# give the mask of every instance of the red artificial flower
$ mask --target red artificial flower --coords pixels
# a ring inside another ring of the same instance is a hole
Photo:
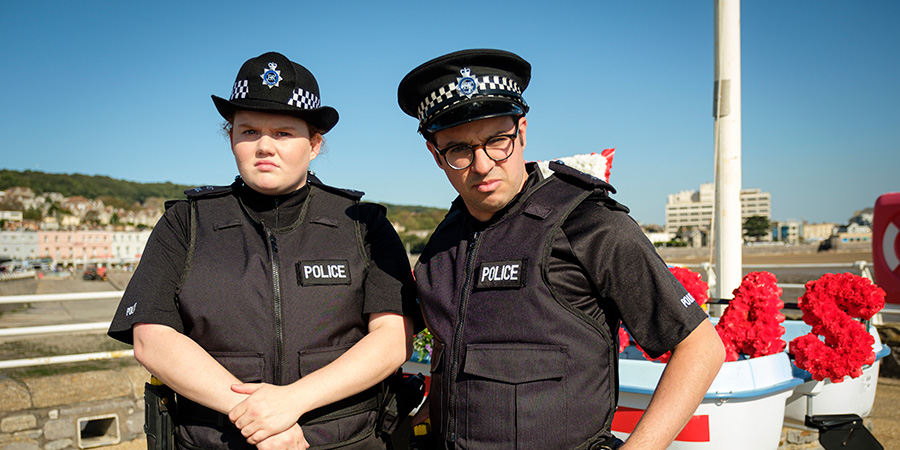
[[[875,355],[872,349],[874,338],[856,318],[867,320],[883,308],[885,292],[866,278],[849,273],[836,274],[825,274],[817,280],[808,282],[805,293],[799,300],[798,305],[803,313],[803,321],[812,327],[811,333],[796,338],[790,342],[790,352],[794,357],[796,366],[811,373],[813,378],[820,381],[829,378],[836,383],[842,382],[845,376],[856,378],[862,374],[862,366],[874,364]]]
[[[744,277],[740,286],[733,291],[734,299],[730,301],[718,323],[716,329],[726,349],[726,361],[736,361],[742,353],[751,358],[773,354],[783,351],[787,343],[781,338],[785,331],[781,323],[786,319],[780,310],[785,306],[780,299],[783,290],[776,286],[776,278],[771,272],[751,272]]]

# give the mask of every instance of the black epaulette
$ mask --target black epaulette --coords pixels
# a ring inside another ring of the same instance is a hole
[[[307,181],[318,188],[334,194],[340,195],[357,201],[363,197],[364,192],[350,189],[336,188],[323,183],[310,171]]]
[[[234,185],[227,186],[205,186],[192,188],[184,191],[189,200],[200,198],[217,196],[230,193],[234,190]]]
[[[554,171],[554,175],[570,183],[582,186],[589,189],[602,189],[612,193],[616,192],[615,188],[605,181],[601,179],[580,171],[567,165],[561,161],[557,160],[549,162],[549,168]]]
[[[382,215],[386,216],[387,214],[387,208],[383,205],[378,203],[370,202],[361,202],[360,204],[376,208],[381,214]]]
[[[176,199],[178,200],[168,200],[164,202],[164,209],[167,210],[176,204],[180,202],[184,202],[188,200],[180,199]]]

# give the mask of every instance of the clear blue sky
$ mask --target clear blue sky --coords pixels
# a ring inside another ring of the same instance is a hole
[[[363,190],[371,201],[446,207],[455,195],[415,132],[416,121],[402,113],[396,103],[396,84],[410,69],[433,57],[463,48],[490,47],[515,51],[533,64],[533,81],[524,96],[531,106],[527,160],[548,159],[616,147],[611,180],[639,222],[663,224],[666,195],[713,181],[713,2],[594,1],[574,2],[264,2],[142,2],[94,1],[2,2],[0,16],[0,168],[103,175],[140,182],[171,181],[188,185],[227,184],[237,172],[209,94],[228,97],[237,70],[246,59],[274,49],[309,68],[318,77],[324,103],[340,111],[340,123],[326,136],[327,150],[312,167],[329,184]],[[872,206],[879,194],[900,190],[900,27],[900,1],[804,1],[744,0],[742,7],[743,126],[742,185],[772,192],[773,219],[845,222],[855,210]]]

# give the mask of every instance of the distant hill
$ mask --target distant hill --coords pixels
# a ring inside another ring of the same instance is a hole
[[[430,231],[434,229],[441,221],[447,213],[446,209],[430,207],[383,204],[387,209],[387,217],[393,223],[401,224],[408,232],[425,230]]]
[[[142,183],[120,180],[105,176],[95,176],[79,174],[57,174],[26,170],[19,171],[0,169],[0,191],[13,187],[28,187],[38,194],[57,192],[67,197],[80,196],[92,199],[100,198],[108,205],[124,206],[136,204],[143,204],[149,199],[185,199],[183,191],[195,186],[180,185],[169,183]],[[402,240],[414,250],[421,248],[430,233],[440,222],[446,213],[446,209],[429,207],[386,204],[388,220],[406,229],[400,233]],[[427,235],[423,236],[423,231],[428,231]]]
[[[180,185],[172,183],[142,183],[120,180],[105,176],[95,176],[79,174],[57,174],[34,171],[17,171],[2,169],[0,173],[0,191],[17,186],[30,188],[37,194],[56,192],[68,197],[75,196],[82,196],[92,199],[103,197],[119,198],[130,204],[137,203],[143,204],[148,198],[176,199],[185,198],[183,191],[194,186]]]

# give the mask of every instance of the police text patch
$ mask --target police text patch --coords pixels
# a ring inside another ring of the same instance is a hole
[[[316,260],[314,261],[301,261],[296,264],[296,268],[298,283],[303,286],[332,285],[351,284],[351,279],[348,262],[345,260]]]
[[[485,262],[477,269],[476,275],[476,288],[490,289],[491,288],[519,288],[524,286],[525,268],[524,260],[513,260],[509,261]]]

